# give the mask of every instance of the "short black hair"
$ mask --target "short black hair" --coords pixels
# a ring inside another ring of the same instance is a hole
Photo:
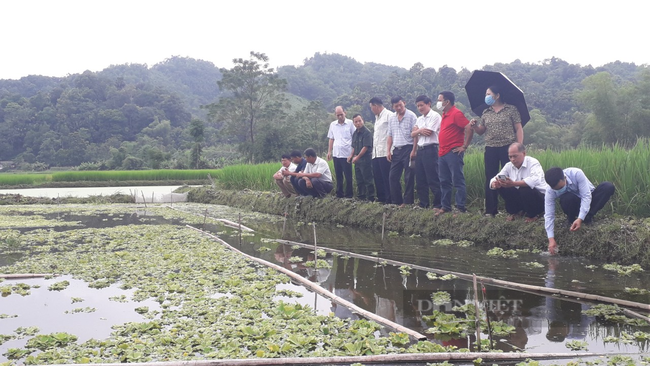
[[[418,102],[423,102],[426,104],[431,104],[432,102],[432,101],[428,96],[424,95],[421,95],[417,97],[415,101],[417,105]]]
[[[455,96],[453,92],[449,91],[443,91],[438,94],[441,95],[442,95],[444,100],[448,100],[452,106],[455,104]]]
[[[563,178],[564,180],[564,173],[562,169],[558,167],[552,167],[545,172],[545,179],[548,185],[552,188],[556,186]]]
[[[370,99],[369,103],[375,105],[382,105],[383,107],[383,103],[381,99],[377,97],[374,97]]]
[[[496,95],[497,94],[501,94],[501,89],[500,85],[496,84],[495,84],[488,86],[488,89],[492,91],[492,93]]]
[[[304,156],[307,157],[315,157],[317,156],[316,151],[312,148],[307,148],[304,152]]]
[[[302,157],[302,155],[300,151],[298,150],[292,150],[290,153],[290,157]]]
[[[391,104],[393,105],[400,102],[401,100],[403,103],[404,99],[400,96],[396,96],[392,98],[391,99]]]
[[[291,155],[289,154],[282,154],[281,159],[286,159],[290,160],[291,159]]]
[[[362,117],[362,119],[363,121],[363,117],[360,115],[362,114],[357,113],[353,115],[352,119],[357,118],[355,117]]]

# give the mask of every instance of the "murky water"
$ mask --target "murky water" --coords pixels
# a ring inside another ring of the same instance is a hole
[[[262,242],[263,237],[281,238],[284,229],[284,239],[313,245],[314,233],[312,225],[291,223],[246,217],[246,226],[261,230],[255,237],[243,237],[241,247],[236,231],[229,237],[222,235],[232,245],[251,255],[255,255],[274,263],[283,265],[363,308],[422,333],[432,326],[423,319],[435,309],[453,313],[452,307],[473,303],[473,288],[470,282],[458,279],[450,281],[429,280],[423,271],[411,270],[409,275],[402,274],[397,266],[378,266],[376,262],[361,259],[326,256],[332,268],[315,271],[301,264],[289,261],[292,256],[313,260],[313,250],[281,244]],[[488,250],[477,245],[471,247],[443,246],[432,245],[432,239],[401,237],[386,237],[382,242],[381,233],[320,224],[315,227],[318,246],[385,258],[440,269],[466,273],[532,285],[576,291],[646,303],[650,303],[649,295],[633,295],[624,291],[624,287],[648,288],[650,277],[646,272],[624,276],[602,269],[602,264],[581,258],[553,257],[530,253],[519,253],[516,259],[496,258],[485,255]],[[604,342],[604,338],[639,331],[650,332],[650,327],[636,327],[608,323],[581,313],[594,305],[578,300],[538,295],[486,285],[485,297],[491,321],[501,321],[515,327],[514,335],[493,337],[502,351],[523,350],[534,352],[569,352],[564,343],[574,340],[587,341],[589,352],[618,353],[648,352],[648,340],[620,344]],[[433,341],[462,348],[474,343],[475,335],[459,339],[429,335]],[[433,305],[431,294],[440,290],[451,294],[451,303],[440,306]],[[332,311],[339,316],[356,318],[349,310],[332,306]],[[523,263],[538,262],[542,268],[530,268]],[[258,251],[261,246],[272,247],[273,251]]]
[[[360,307],[422,333],[432,326],[424,319],[436,309],[464,317],[462,313],[452,311],[452,307],[473,303],[472,283],[458,279],[446,281],[429,279],[423,271],[412,270],[407,275],[392,265],[380,266],[371,261],[328,255],[325,259],[331,268],[312,269],[304,265],[306,261],[314,258],[311,249],[269,242],[268,238],[281,238],[313,245],[314,231],[311,225],[284,221],[279,217],[242,212],[242,223],[256,230],[255,235],[242,237],[242,244],[237,231],[220,225],[208,224],[199,227],[214,233],[221,232],[221,236],[232,245],[247,253],[286,267]],[[318,246],[332,248],[446,270],[468,273],[527,284],[571,290],[649,303],[648,295],[634,295],[624,292],[625,287],[648,288],[650,276],[645,273],[622,276],[602,269],[602,264],[580,258],[546,257],[539,254],[520,253],[517,259],[494,258],[486,255],[487,247],[434,246],[431,238],[387,237],[381,240],[381,233],[344,227],[316,225]],[[493,337],[501,350],[525,350],[531,352],[569,352],[564,343],[573,340],[587,341],[589,352],[618,353],[647,352],[648,341],[633,341],[629,343],[605,343],[603,338],[638,331],[650,332],[650,327],[634,327],[610,323],[582,314],[591,304],[549,296],[543,296],[486,285],[485,297],[491,321],[501,321],[516,328],[512,335]],[[98,308],[98,313],[74,314],[75,320],[82,316],[92,318],[95,323],[89,327],[70,323],[63,327],[55,324],[45,330],[67,331],[83,337],[83,331],[67,329],[98,329],[91,337],[105,337],[110,331],[103,325],[133,321],[138,315],[131,308],[143,305],[106,303],[109,289],[96,290],[75,282],[74,287],[89,301],[80,305]],[[60,220],[77,221],[84,227],[108,227],[117,225],[164,224],[182,224],[176,221],[153,217],[140,220],[144,213],[134,209],[134,214],[124,215],[119,221],[101,216],[59,215]],[[356,314],[294,284],[286,284],[288,289],[301,291],[305,296],[297,301],[314,307],[320,313],[332,312],[343,318],[357,318]],[[25,299],[31,299],[35,306],[56,306],[57,318],[68,319],[60,314],[63,308],[75,307],[67,296],[60,299],[44,285]],[[238,221],[240,210],[217,206],[186,204],[175,207],[198,214]],[[474,335],[462,338],[429,335],[431,340],[446,345],[468,347],[476,341]],[[441,291],[449,292],[451,303],[435,306],[431,300],[431,294]],[[0,320],[0,325],[10,333],[16,326],[30,326],[20,318]],[[93,294],[101,294],[104,304],[91,302]],[[52,296],[49,300],[34,296],[44,290]],[[523,264],[532,262],[540,263],[542,268],[530,268]],[[34,319],[34,324],[47,324],[46,320]],[[9,308],[20,309],[23,305],[11,303]],[[8,342],[0,348],[21,346]],[[121,318],[121,306],[130,318]],[[3,313],[12,313],[6,307],[3,299]],[[106,313],[99,313],[100,308],[112,309]],[[268,247],[271,251],[259,251],[261,246]]]
[[[178,202],[182,202],[186,201],[184,194],[175,194],[172,192],[182,186],[127,186],[125,187],[86,187],[64,188],[39,188],[17,189],[0,189],[0,194],[17,194],[28,197],[38,197],[55,198],[74,197],[107,196],[115,194],[121,194],[134,196],[137,202],[155,202],[159,203]]]

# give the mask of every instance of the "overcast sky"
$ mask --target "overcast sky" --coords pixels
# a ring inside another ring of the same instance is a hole
[[[171,56],[184,56],[210,61],[219,67],[232,67],[232,58],[247,57],[250,50],[267,53],[273,66],[298,65],[317,52],[342,54],[363,62],[373,62],[410,68],[416,61],[437,69],[444,65],[472,70],[498,62],[508,63],[516,60],[537,63],[555,56],[574,64],[599,66],[617,60],[649,65],[647,13],[643,2],[628,0],[610,2],[573,0],[450,0],[446,1],[376,0],[371,1],[341,0],[316,1],[250,0],[222,1],[192,0],[175,1],[157,0],[2,0],[0,18],[0,79],[15,79],[28,75],[64,76],[89,70],[97,72],[113,64],[144,63],[151,66]]]

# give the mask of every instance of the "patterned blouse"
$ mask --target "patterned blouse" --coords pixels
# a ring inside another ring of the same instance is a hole
[[[516,124],[521,124],[521,119],[520,114],[516,107],[512,105],[506,104],[499,112],[495,112],[492,106],[484,110],[481,118],[479,124],[486,126],[486,131],[484,137],[485,145],[491,147],[497,147],[506,146],[516,141],[515,129],[514,128]]]

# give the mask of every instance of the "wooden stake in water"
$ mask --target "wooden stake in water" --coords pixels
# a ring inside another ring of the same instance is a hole
[[[381,237],[382,241],[384,240],[385,224],[386,218],[386,214],[384,211],[383,215],[382,224],[382,232]]]
[[[143,201],[145,208],[147,208],[145,195],[144,194],[142,190],[141,192],[141,196],[142,194]]]
[[[478,303],[477,278],[476,280],[476,274],[473,274],[474,301],[475,307],[475,313],[476,335],[476,342],[478,351],[481,352],[481,348],[480,327],[480,309]]]
[[[239,242],[240,248],[242,245],[242,236],[241,219],[241,213],[238,214],[239,233]]]
[[[205,228],[205,224],[207,219],[208,209],[206,208],[204,213],[203,228]],[[240,229],[241,231],[241,227],[240,225]]]
[[[314,251],[315,263],[314,268],[317,269],[317,263],[318,258],[317,253],[317,239],[316,230],[316,226],[315,222],[312,222],[314,239]]]
[[[286,237],[285,236],[286,225],[287,217],[287,212],[285,212],[284,215],[283,227],[282,232],[282,238]]]
[[[317,245],[316,224],[315,222],[312,222],[314,239],[314,271],[316,280],[318,283],[318,275],[317,270],[318,262],[318,258],[317,249],[318,251]],[[314,304],[314,308],[315,314],[317,311],[317,295],[315,292]]]
[[[174,208],[173,207],[173,191],[174,190],[170,189],[170,207]]]
[[[483,296],[484,307],[486,315],[487,324],[489,341],[490,341],[490,348],[494,345],[492,335],[491,324],[488,309],[488,307],[486,299],[486,289],[482,282],[481,284]]]

